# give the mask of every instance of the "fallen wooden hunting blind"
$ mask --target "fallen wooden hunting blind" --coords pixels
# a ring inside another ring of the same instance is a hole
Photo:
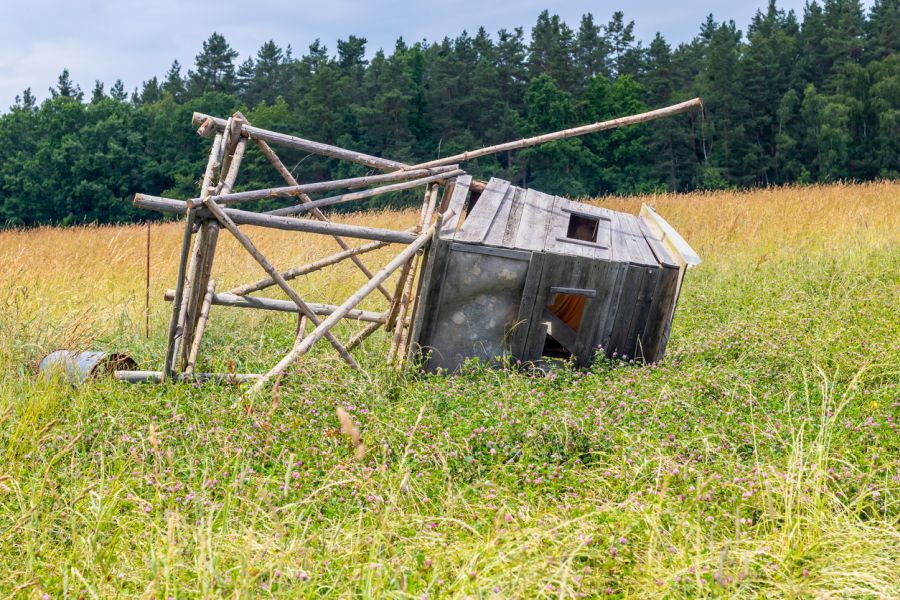
[[[444,223],[430,246],[419,293],[413,339],[425,352],[425,368],[455,370],[470,356],[492,361],[507,354],[521,361],[541,363],[553,358],[574,358],[579,365],[589,364],[598,348],[608,355],[657,362],[663,356],[685,267],[698,261],[695,254],[660,217],[646,206],[639,217],[520,188],[500,179],[491,179],[482,193],[472,192],[470,176],[457,177],[448,207],[455,216]]]
[[[698,98],[674,106],[471,151],[415,166],[253,126],[238,112],[227,120],[197,113],[192,117],[200,135],[213,140],[198,197],[187,201],[137,194],[133,204],[146,209],[186,216],[176,286],[165,295],[173,304],[163,371],[116,371],[116,377],[126,381],[159,381],[167,379],[254,381],[253,392],[284,372],[324,337],[350,366],[359,368],[350,351],[380,327],[392,332],[388,360],[395,364],[419,357],[424,368],[454,370],[468,357],[494,360],[506,355],[540,364],[554,358],[572,357],[580,364],[588,364],[597,350],[654,362],[662,357],[685,268],[700,261],[670,225],[645,206],[639,218],[514,186],[505,180],[475,181],[458,165],[474,158],[670,116],[702,107]],[[297,313],[296,342],[280,362],[264,374],[214,374],[193,372],[213,305]],[[425,188],[418,225],[405,231],[332,223],[322,209],[414,187]],[[241,228],[242,224],[331,236],[341,251],[311,263],[284,270],[275,267]],[[349,259],[368,280],[340,306],[308,302],[289,281]],[[362,164],[385,173],[339,180],[299,184],[269,144]],[[222,292],[211,277],[221,228],[231,233],[267,274],[261,279]],[[285,180],[285,187],[233,192],[247,147],[255,146]],[[404,248],[382,269],[371,271],[362,259],[365,254],[390,244]],[[284,201],[284,207],[262,212],[237,209],[234,205],[262,199]],[[338,340],[332,332],[335,325],[345,319],[363,323],[347,342]],[[359,310],[359,302],[376,291],[385,299],[384,310]],[[288,300],[254,295],[273,286],[281,290]],[[367,240],[353,247],[347,239]],[[397,273],[391,289],[384,286]]]

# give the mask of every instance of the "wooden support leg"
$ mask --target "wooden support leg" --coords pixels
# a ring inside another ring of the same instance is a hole
[[[199,321],[203,303],[209,286],[212,268],[220,229],[217,222],[210,220],[204,220],[201,226],[199,248],[196,268],[193,279],[189,281],[189,287],[186,292],[180,366],[182,371],[186,370],[190,361],[190,356]]]
[[[184,303],[180,367],[185,372],[189,367],[203,304],[209,285],[220,228],[216,220],[205,220],[202,224],[196,254],[196,261],[188,282]],[[241,135],[240,130],[244,121],[239,112],[230,121],[221,144],[222,154],[218,176],[218,184],[211,190],[213,176],[209,177],[209,183],[201,192],[201,198],[206,199],[212,194],[230,193],[236,180],[246,148],[247,141]],[[203,183],[207,183],[206,175]]]
[[[199,318],[191,345],[189,356],[184,372],[188,376],[193,374],[194,369],[201,342],[206,326],[208,320],[216,285],[214,281],[210,281],[201,308]]]
[[[192,231],[194,220],[194,210],[189,209],[186,217],[176,286],[176,290],[168,336],[167,348],[164,365],[163,376],[167,377],[176,374],[173,368],[178,342],[182,333],[179,329],[179,322],[181,317],[187,266],[191,245]]]
[[[299,276],[308,274],[337,263],[352,256],[372,251],[387,246],[388,242],[377,241],[344,251],[308,264],[290,269],[281,273],[282,277],[286,280],[290,280]],[[252,283],[239,286],[226,293],[242,296],[276,285],[275,281],[271,278],[267,277]]]
[[[262,152],[289,185],[295,186],[299,184],[277,155],[265,141],[255,139],[254,141]],[[368,279],[372,279],[373,274],[357,256],[351,256],[350,259]],[[334,238],[342,250],[346,251],[351,248],[344,239],[335,234]],[[309,212],[316,218],[322,221],[330,221],[319,209],[315,209]],[[387,289],[379,285],[378,290],[389,302],[393,302],[393,297]],[[308,203],[312,201],[307,194],[301,194],[300,198],[304,203]]]
[[[420,256],[417,252],[409,261],[406,276],[403,282],[403,286],[399,299],[394,330],[394,335],[388,357],[389,362],[401,363],[404,359],[402,348],[407,333],[407,316],[411,299],[413,286]],[[426,192],[420,217],[420,230],[425,228],[430,221],[436,206],[439,189],[439,185],[432,185]]]
[[[199,244],[195,244],[192,251],[191,246],[194,223],[194,211],[189,209],[186,218],[176,289],[176,299],[173,303],[173,310],[170,325],[165,359],[164,363],[163,376],[167,377],[175,373],[175,357],[177,356],[183,330],[185,305],[184,301],[186,280],[193,279],[197,253],[199,249]],[[221,133],[217,133],[214,138],[201,186],[201,198],[209,193],[209,188],[216,175],[217,167],[221,160],[223,137]],[[192,266],[188,276],[188,267],[189,261]]]

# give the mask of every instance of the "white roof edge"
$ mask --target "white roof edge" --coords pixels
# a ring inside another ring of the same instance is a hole
[[[652,208],[643,203],[639,215],[650,228],[660,236],[660,240],[670,249],[675,256],[689,268],[700,264],[701,260],[699,256],[676,230],[662,217]]]

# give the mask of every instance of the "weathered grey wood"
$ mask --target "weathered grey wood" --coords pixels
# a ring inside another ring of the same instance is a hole
[[[574,202],[565,198],[557,197],[554,206],[553,216],[551,217],[550,230],[546,241],[545,248],[547,252],[561,253],[601,260],[609,260],[611,256],[611,238],[610,227],[612,220],[610,211]],[[596,221],[596,242],[568,238],[568,232],[570,220],[573,215]]]
[[[282,230],[334,235],[395,243],[408,244],[415,240],[415,235],[402,231],[314,221],[289,217],[281,217],[234,209],[222,208],[223,213],[229,217],[237,225],[251,225]],[[187,207],[184,201],[140,194],[136,194],[133,202],[136,207],[172,214],[185,214]],[[209,218],[210,214],[207,209],[197,209],[201,217]]]
[[[668,336],[667,334],[674,315],[676,292],[680,275],[679,269],[672,267],[662,268],[659,280],[649,312],[649,316],[641,338],[641,342],[645,360],[652,363],[659,362],[663,357]]]
[[[441,219],[439,216],[437,223],[419,236],[360,289],[352,295],[327,318],[317,325],[315,329],[298,344],[274,367],[255,383],[250,391],[251,394],[260,392],[269,381],[282,373],[299,358],[303,355],[320,339],[324,336],[328,336],[331,329],[351,310],[394,272],[404,264],[421,248],[430,241],[434,234],[435,230],[440,228]]]
[[[626,276],[620,296],[613,329],[607,354],[613,353],[620,357],[633,358],[634,340],[630,339],[632,319],[637,307],[638,294],[644,285],[645,278],[649,276],[650,268],[629,264],[627,268]]]
[[[205,205],[216,217],[222,225],[231,232],[251,255],[276,282],[288,296],[309,319],[312,323],[318,326],[320,322],[317,316],[297,293],[281,276],[271,263],[258,250],[249,238],[239,230],[237,226],[229,217],[223,209],[207,199]],[[324,335],[349,365],[357,370],[358,366],[355,360],[343,346],[330,332],[326,331]]]
[[[424,267],[417,294],[412,321],[411,346],[416,346],[424,339],[429,339],[436,320],[437,309],[440,305],[440,296],[443,282],[449,260],[451,243],[436,236],[427,249],[428,254],[424,262]]]
[[[625,281],[628,277],[629,267],[628,263],[611,262],[614,272],[614,277],[611,281],[608,302],[602,316],[598,321],[593,339],[594,346],[602,347],[607,356],[613,355],[610,347],[613,331],[615,327],[618,310]]]
[[[544,251],[545,243],[549,230],[555,199],[534,189],[528,189],[525,195],[523,207],[514,245],[518,248],[535,251]]]
[[[199,237],[192,250],[191,246],[195,214],[193,209],[186,211],[187,217],[185,223],[176,287],[178,291],[178,300],[173,304],[163,372],[167,374],[175,374],[174,366],[182,333],[185,318],[184,309],[185,288],[187,279],[193,280],[193,273],[196,268],[192,266],[189,277],[187,269],[188,261],[195,265],[199,251]],[[223,143],[223,134],[216,133],[212,144],[201,185],[201,196],[207,194],[216,172],[219,161]]]
[[[242,135],[251,139],[263,141],[270,144],[275,144],[324,156],[346,160],[368,166],[391,171],[408,168],[408,165],[398,162],[302,138],[247,125],[240,130]],[[196,125],[200,124],[210,118],[218,129],[225,129],[227,125],[227,120],[199,113],[194,113],[192,121]]]
[[[474,206],[469,212],[454,239],[461,242],[479,243],[483,242],[495,218],[507,190],[510,186],[509,182],[495,178],[492,178]]]
[[[193,210],[189,210],[185,221],[181,252],[179,262],[175,296],[176,300],[173,304],[172,313],[168,335],[167,348],[164,364],[163,374],[174,375],[174,358],[177,352],[177,339],[182,334],[179,330],[179,322],[181,318],[187,267],[190,252],[193,223],[195,214]]]
[[[197,256],[197,265],[192,278],[189,282],[189,287],[186,291],[186,308],[184,312],[183,331],[181,343],[180,369],[184,371],[187,367],[191,350],[204,297],[209,284],[219,235],[219,225],[215,220],[204,219],[202,223],[199,238],[199,250]],[[232,165],[238,165],[234,161]]]
[[[527,273],[517,317],[511,336],[511,352],[514,357],[523,361],[532,359],[528,352],[529,331],[532,326],[541,327],[539,324],[535,324],[534,320],[536,301],[540,295],[540,285],[543,279],[543,268],[546,255],[539,252],[532,252],[530,259],[529,268]]]
[[[634,215],[622,213],[618,213],[619,224],[623,231],[629,250],[632,254],[631,262],[648,266],[658,266],[659,264],[640,228],[640,218]]]
[[[526,190],[518,187],[514,188],[514,195],[511,202],[509,213],[507,219],[507,224],[503,234],[501,242],[502,246],[509,248],[514,246],[524,207],[525,201]]]
[[[286,183],[292,186],[297,186],[298,182],[284,165],[278,156],[269,146],[265,141],[259,140],[254,140],[260,150],[282,177]],[[373,275],[359,257],[353,256],[350,259],[365,276],[370,280]],[[349,250],[350,246],[345,240],[338,235],[333,235],[332,237],[342,250]],[[316,209],[310,212],[314,218],[324,222],[331,222],[320,210]],[[384,286],[379,286],[378,290],[389,302],[393,302],[393,298]],[[300,194],[299,197],[304,202],[312,202],[307,194]]]
[[[189,375],[183,373],[166,376],[164,372],[160,371],[134,371],[118,370],[114,372],[114,376],[117,380],[132,383],[138,383],[151,382],[158,383],[169,377],[173,378],[179,381],[192,382],[197,382],[216,381],[226,383],[243,383],[257,380],[262,376],[258,374],[231,374],[209,373],[193,373]]]
[[[455,170],[449,172],[412,180],[354,192],[347,193],[287,207],[271,210],[266,213],[279,216],[298,215],[312,210],[349,202],[371,198],[382,194],[414,188],[461,175],[465,171]]]
[[[218,240],[219,226],[215,220],[203,220],[197,248],[197,259],[196,268],[192,270],[187,293],[183,325],[182,347],[180,366],[185,371],[190,363],[190,356],[204,298],[208,288]],[[245,120],[242,114],[238,112],[229,121],[227,137],[223,139],[224,155],[220,169],[219,181],[216,190],[217,194],[230,193],[236,181],[246,148],[246,140],[241,137],[240,132]],[[210,185],[200,191],[204,201],[208,201]]]
[[[411,267],[405,278],[399,305],[395,328],[394,336],[388,358],[389,362],[400,364],[407,358],[403,349],[408,338],[409,329],[407,319],[414,281],[418,268],[419,260],[422,250],[412,256],[408,262]],[[420,218],[419,230],[424,229],[430,222],[437,204],[439,185],[432,184],[423,201],[422,212]]]
[[[496,211],[495,216],[488,229],[482,243],[489,246],[503,247],[503,241],[509,227],[509,222],[516,193],[518,188],[510,185],[506,188],[499,205]]]
[[[639,218],[639,224],[641,232],[647,242],[657,261],[662,265],[666,267],[678,268],[679,264],[676,259],[662,241],[662,238],[653,232],[644,219]]]
[[[591,261],[585,287],[595,293],[586,304],[580,327],[575,349],[576,364],[583,367],[589,365],[592,361],[599,345],[597,337],[597,333],[600,327],[609,317],[609,312],[615,308],[612,302],[615,295],[615,285],[620,264],[606,261]]]
[[[541,319],[546,328],[546,333],[558,342],[575,357],[576,349],[577,333],[567,324],[555,315],[545,308],[541,316]]]
[[[254,309],[303,314],[294,301],[252,296],[240,296],[225,292],[213,294],[210,299],[212,305],[219,306]],[[384,313],[380,312],[354,309],[347,314],[347,319],[369,322],[385,323]],[[326,316],[331,314],[338,308],[334,305],[318,303],[306,303],[316,315]],[[174,290],[166,290],[163,297],[167,301],[172,301],[174,297]]]
[[[186,367],[184,372],[188,375],[192,374],[194,369],[199,350],[209,316],[209,312],[212,304],[212,299],[215,293],[216,281],[210,281],[207,291],[204,297],[199,316]]]
[[[511,258],[524,260],[529,253],[528,251],[506,248],[501,248],[489,246],[483,246],[475,244],[452,242],[451,247],[454,252],[466,252]]]
[[[702,108],[702,103],[698,97],[691,100],[663,108],[639,114],[591,124],[487,147],[414,165],[414,168],[423,168],[463,162],[484,156],[542,144],[552,141],[574,137],[671,116],[691,110],[697,110]]]
[[[452,216],[444,222],[443,230],[439,234],[440,237],[450,238],[455,234],[461,219],[469,192],[469,187],[472,181],[472,177],[468,175],[462,175],[457,178],[453,186],[453,190],[447,207],[443,207],[445,211],[452,211]]]
[[[646,274],[641,288],[635,301],[635,308],[633,313],[626,344],[628,355],[638,360],[645,360],[643,345],[643,334],[650,316],[650,309],[660,281],[662,272],[662,268],[651,268]]]
[[[328,266],[336,264],[348,258],[376,250],[385,247],[388,243],[379,241],[359,246],[307,264],[290,269],[281,273],[284,279],[288,280],[320,270]],[[252,293],[276,285],[275,281],[270,276],[254,282],[236,287],[228,291],[228,293],[240,296]]]
[[[445,173],[447,178],[456,176],[448,173],[460,170],[453,165],[431,169],[420,169],[405,171],[395,171],[390,173],[296,185],[261,189],[218,195],[213,198],[218,205],[231,205],[242,202],[271,199],[286,198],[291,198],[306,194],[320,193],[340,189],[357,189],[377,184],[411,180],[426,177],[437,177]]]

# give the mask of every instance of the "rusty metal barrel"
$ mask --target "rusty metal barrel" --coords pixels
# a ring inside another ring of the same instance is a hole
[[[75,384],[80,384],[92,378],[106,374],[110,374],[117,369],[132,369],[136,368],[136,362],[128,355],[98,351],[83,351],[59,350],[50,353],[41,360],[38,370],[38,376],[49,380],[58,377],[64,381]]]

